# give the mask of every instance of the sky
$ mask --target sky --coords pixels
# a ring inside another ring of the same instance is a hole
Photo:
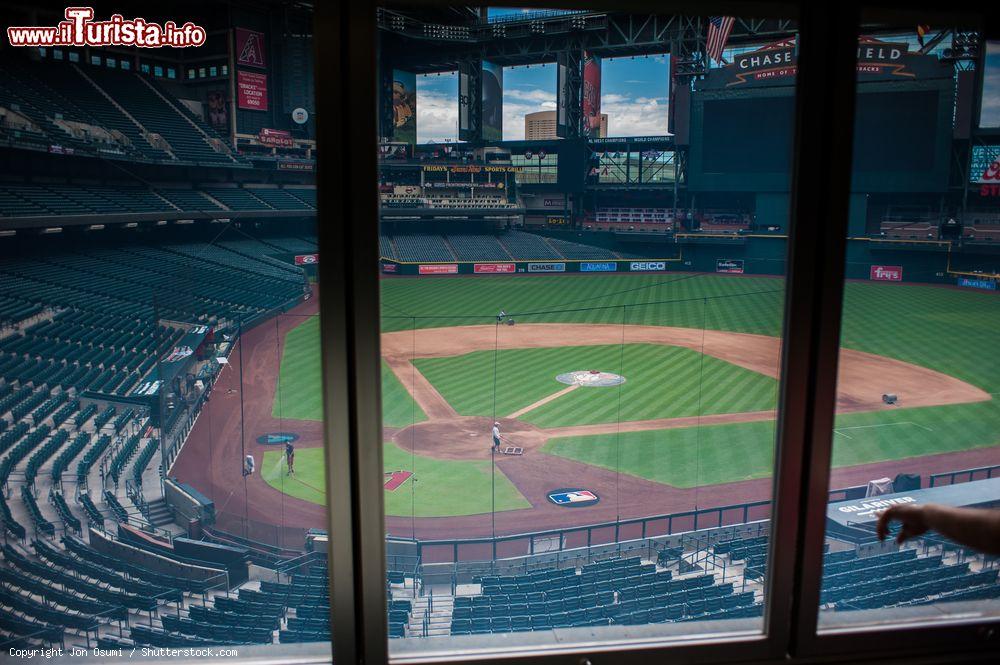
[[[666,134],[668,82],[668,55],[651,55],[646,57],[602,59],[602,112],[609,114],[609,136],[642,136]],[[504,140],[523,140],[525,113],[556,108],[556,69],[554,63],[504,68]],[[457,73],[417,76],[418,103],[417,116],[418,143],[453,141],[457,139]],[[1000,127],[1000,40],[987,43],[982,107],[980,125],[984,127]]]
[[[986,56],[986,64],[984,72],[983,98],[980,119],[980,127],[1000,127],[1000,41],[992,41],[987,43]]]
[[[646,57],[602,59],[602,112],[609,114],[609,136],[634,136],[665,135],[667,130],[668,60],[667,55],[650,55]],[[524,115],[538,110],[556,110],[556,68],[554,63],[525,66],[504,68],[504,140],[521,140],[524,135]],[[457,139],[457,73],[417,76],[417,120],[418,144]]]

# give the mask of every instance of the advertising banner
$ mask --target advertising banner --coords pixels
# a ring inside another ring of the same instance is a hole
[[[289,131],[281,130],[266,128],[261,128],[258,134],[258,141],[262,144],[267,146],[282,147],[291,147],[295,144]]]
[[[899,266],[872,265],[870,268],[870,279],[876,281],[893,281],[895,282],[902,281],[903,267]]]
[[[653,271],[661,271],[666,270],[666,262],[662,261],[644,261],[640,262],[631,262],[630,267],[630,271],[636,272]]]
[[[458,264],[422,264],[418,266],[418,274],[423,275],[458,274]]]
[[[534,262],[527,264],[527,272],[532,273],[561,273],[566,271],[566,264],[561,262]]]
[[[393,114],[394,120],[393,141],[415,144],[417,136],[417,106],[416,73],[393,69]]]
[[[958,286],[963,287],[980,289],[993,291],[997,290],[997,282],[992,279],[981,278],[959,277],[957,281]]]
[[[503,69],[501,65],[484,60],[482,64],[482,97],[481,101],[482,139],[488,141],[497,141],[502,140],[503,93]]]
[[[277,170],[296,171],[314,171],[315,167],[314,163],[302,162],[277,162]]]
[[[245,110],[268,111],[267,75],[261,73],[237,70],[237,87],[238,107]]]
[[[314,254],[296,255],[294,258],[295,265],[313,265],[319,263],[319,253]]]
[[[468,141],[476,139],[472,125],[473,120],[472,107],[474,95],[474,67],[472,62],[464,61],[459,63],[458,76],[458,138],[462,141]]]
[[[716,272],[718,273],[735,274],[744,274],[744,260],[717,259]]]
[[[975,181],[979,186],[979,194],[983,197],[1000,197],[1000,157],[990,163],[978,177]],[[977,176],[973,175],[974,179]]]
[[[264,33],[236,27],[234,30],[235,34],[235,44],[236,64],[240,66],[248,66],[262,68],[266,68],[266,58],[264,46]]]
[[[557,136],[563,138],[569,135],[569,120],[568,105],[573,102],[571,95],[570,82],[572,74],[572,68],[568,54],[560,50],[557,54],[557,94],[556,127]]]
[[[382,263],[382,273],[393,274],[397,273],[398,269],[397,264],[393,263]]]
[[[479,274],[488,274],[511,273],[516,272],[516,265],[513,263],[487,263],[485,264],[474,264],[474,273]]]
[[[585,137],[599,137],[601,122],[601,84],[602,70],[600,57],[590,53],[584,52],[583,77],[582,108]]]
[[[617,272],[617,262],[580,262],[580,272]]]

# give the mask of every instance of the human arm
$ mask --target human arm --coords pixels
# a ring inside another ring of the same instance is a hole
[[[1000,555],[1000,510],[950,507],[936,504],[916,505],[912,504],[894,505],[880,514],[876,529],[879,539],[884,540],[888,534],[890,522],[899,521],[902,527],[896,539],[900,544],[908,540],[922,535],[928,531],[933,531],[952,541],[991,555]]]

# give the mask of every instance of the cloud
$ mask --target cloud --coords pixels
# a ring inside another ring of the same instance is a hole
[[[984,77],[982,101],[980,120],[980,126],[985,127],[1000,127],[1000,66],[991,67],[987,65],[987,70]]]
[[[615,94],[617,95],[603,95],[601,112],[608,114],[608,130],[610,136],[640,136],[663,135],[667,134],[667,97],[634,97],[630,95]]]
[[[417,139],[418,143],[453,141],[457,139],[458,103],[456,94],[443,91],[422,89],[418,90],[417,109]]]
[[[624,83],[629,84],[639,84],[646,83],[648,82],[644,80],[640,80],[630,79],[629,80],[625,80]]]

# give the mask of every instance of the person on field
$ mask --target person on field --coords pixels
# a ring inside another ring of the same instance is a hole
[[[884,540],[888,536],[890,524],[895,521],[901,523],[901,529],[896,537],[896,542],[901,544],[910,539],[921,536],[928,531],[933,531],[948,539],[986,554],[1000,555],[1000,510],[992,509],[962,508],[931,504],[899,504],[891,507],[879,514],[876,530],[879,539]]]
[[[255,466],[254,458],[252,454],[247,454],[244,459],[243,472],[243,476],[245,477],[253,474]]]
[[[294,475],[294,446],[290,441],[285,443],[285,451],[287,467],[287,471],[286,475]]]
[[[500,448],[501,437],[500,430],[500,423],[495,421],[492,430],[493,451],[499,452]]]

